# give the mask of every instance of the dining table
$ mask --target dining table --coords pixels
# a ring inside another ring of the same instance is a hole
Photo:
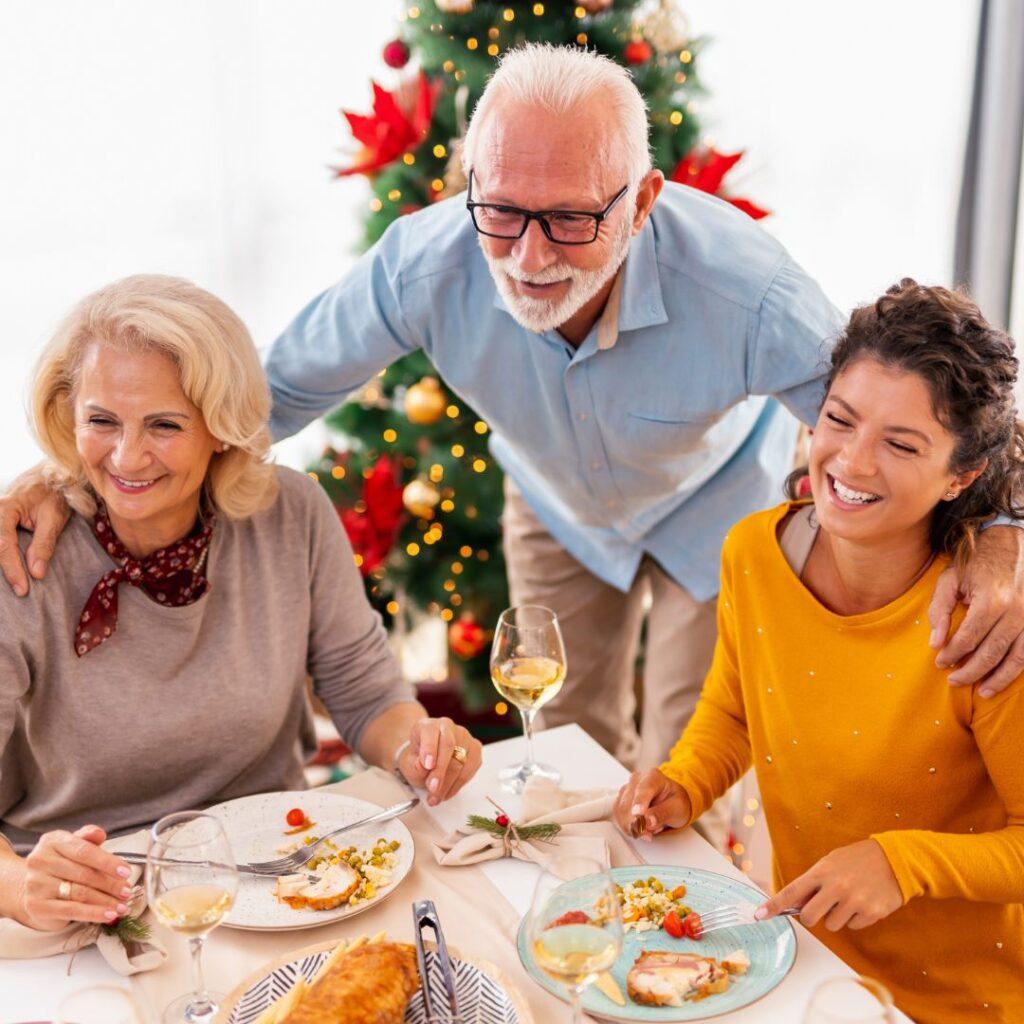
[[[497,772],[525,754],[524,740],[517,738],[484,745],[482,769],[453,797],[434,807],[424,801],[402,818],[414,838],[415,858],[412,870],[386,899],[356,916],[317,927],[283,931],[253,932],[222,926],[210,934],[204,956],[208,987],[225,992],[233,991],[264,964],[311,944],[375,933],[386,926],[391,939],[412,942],[412,901],[433,900],[450,948],[471,951],[499,969],[502,977],[519,991],[535,1024],[559,1024],[570,1019],[569,1007],[536,984],[519,961],[514,940],[519,923],[528,910],[539,871],[534,863],[507,858],[472,865],[440,866],[434,861],[433,844],[452,832],[472,814],[495,815],[493,800],[515,821],[520,798],[501,790]],[[112,986],[130,991],[148,1024],[159,1022],[163,1005],[190,988],[187,941],[153,921],[154,932],[168,949],[168,959],[157,969],[126,978],[116,974],[94,947],[41,959],[0,960],[0,1024],[54,1022],[60,1001],[74,991],[93,986]],[[713,1017],[722,1024],[798,1024],[817,986],[831,977],[854,977],[853,971],[795,919],[796,956],[791,968],[775,988],[747,1007]],[[619,787],[628,779],[628,771],[575,724],[537,732],[533,741],[537,760],[558,767],[566,791]],[[621,837],[621,846],[633,864],[668,865],[712,871],[750,885],[750,879],[692,829],[660,834],[649,841]],[[378,769],[318,789],[318,793],[336,791],[382,804],[402,797],[396,783]],[[894,1019],[902,1024],[910,1019],[897,1011]]]

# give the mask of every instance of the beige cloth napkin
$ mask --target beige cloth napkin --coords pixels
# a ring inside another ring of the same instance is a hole
[[[110,966],[119,974],[127,976],[161,967],[168,955],[162,942],[154,938],[124,946],[116,935],[104,933],[99,925],[84,923],[73,923],[58,932],[39,931],[7,918],[0,918],[0,959],[33,959],[75,952],[95,943],[98,950]],[[141,831],[128,836],[122,836],[104,843],[105,849],[145,849],[147,842],[147,832]],[[146,900],[144,891],[140,886],[128,904],[130,916],[140,916],[146,911]],[[133,867],[128,884],[137,885],[142,875],[142,867]]]
[[[460,866],[494,860],[509,856],[534,863],[544,868],[549,868],[557,857],[585,856],[607,867],[612,866],[612,849],[626,848],[622,838],[610,820],[617,793],[613,790],[562,791],[551,779],[531,778],[526,784],[522,796],[520,820],[514,823],[519,827],[553,822],[562,826],[556,837],[550,840],[504,838],[485,831],[476,830],[467,824],[432,846],[437,864],[445,866]],[[636,862],[629,854],[615,859],[620,863]]]

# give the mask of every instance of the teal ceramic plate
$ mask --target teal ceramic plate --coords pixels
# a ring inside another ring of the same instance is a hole
[[[584,992],[583,1007],[587,1013],[607,1020],[629,1022],[675,1022],[704,1020],[748,1006],[775,988],[789,972],[796,955],[796,937],[789,919],[782,919],[713,932],[699,941],[671,938],[661,929],[640,933],[627,931],[622,952],[611,972],[627,1001],[622,1008],[591,986]],[[746,951],[752,964],[745,975],[732,977],[728,991],[681,1007],[648,1007],[633,1003],[627,995],[626,976],[637,957],[645,950],[668,950],[721,958],[740,948]],[[656,877],[669,889],[683,883],[687,888],[686,904],[701,914],[723,905],[741,903],[760,904],[764,898],[755,888],[711,871],[674,866],[639,865],[611,870],[614,881],[622,886],[638,878]],[[520,959],[533,980],[557,997],[567,1001],[565,989],[536,967],[529,952],[525,917],[519,929],[517,943]]]

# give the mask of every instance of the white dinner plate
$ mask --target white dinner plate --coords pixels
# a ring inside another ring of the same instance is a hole
[[[379,805],[340,794],[311,791],[258,794],[233,800],[210,807],[207,812],[221,820],[237,863],[264,861],[280,857],[277,847],[310,835],[322,835],[342,825],[371,815],[382,809]],[[378,888],[375,898],[352,906],[345,904],[328,911],[297,910],[275,899],[276,879],[240,874],[235,904],[222,923],[230,927],[257,930],[288,930],[318,926],[350,917],[378,904],[395,890],[412,866],[414,854],[413,838],[407,827],[398,818],[345,833],[334,841],[340,845],[369,848],[380,838],[401,843],[396,852],[398,861],[388,885]],[[300,808],[317,824],[307,832],[287,837],[286,815],[291,808]]]

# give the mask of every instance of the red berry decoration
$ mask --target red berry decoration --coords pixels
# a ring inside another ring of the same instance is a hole
[[[496,823],[501,827],[506,828],[510,825],[510,820],[507,815],[503,814],[496,815]]]
[[[403,68],[408,62],[410,55],[410,49],[402,39],[394,39],[387,43],[384,48],[382,54],[384,62],[390,67],[396,69]]]
[[[651,59],[653,52],[651,45],[643,39],[630,41],[624,48],[624,58],[629,65],[636,66],[645,63]]]
[[[295,827],[303,825],[306,819],[305,813],[301,809],[295,808],[289,811],[286,816],[286,821],[288,825]]]

